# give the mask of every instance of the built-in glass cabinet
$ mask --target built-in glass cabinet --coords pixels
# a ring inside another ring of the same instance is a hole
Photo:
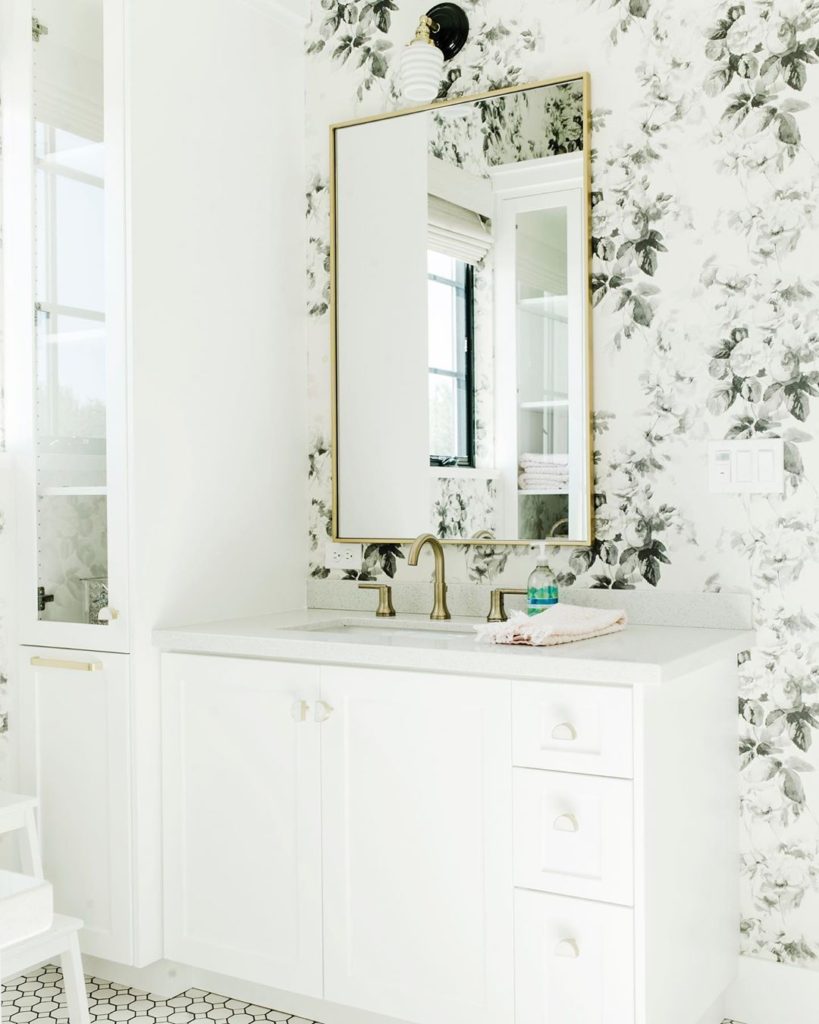
[[[569,370],[568,222],[568,210],[564,204],[516,213],[516,272],[518,439],[517,464],[521,470],[517,481],[519,530],[522,538],[565,537],[569,531],[569,481],[570,471],[569,426],[570,385]]]
[[[102,8],[91,12],[79,26],[36,6],[33,75],[35,253],[37,546],[38,550],[38,612],[42,619],[98,624],[100,608],[107,607],[106,385],[105,262],[105,166],[102,61]]]
[[[111,439],[124,437],[123,330],[112,329],[111,296],[115,295],[114,328],[123,323],[122,288],[116,288],[121,262],[122,181],[109,188],[111,174],[121,156],[121,139],[112,154],[106,136],[113,124],[121,133],[121,117],[106,117],[106,92],[113,79],[105,64],[104,0],[34,0],[27,11],[31,24],[30,72],[15,79],[14,114],[19,118],[10,156],[20,177],[21,195],[28,196],[28,222],[15,225],[22,239],[27,232],[31,254],[30,292],[14,299],[21,304],[12,345],[22,350],[25,337],[31,338],[25,371],[34,388],[27,407],[21,398],[14,428],[26,437],[31,463],[26,479],[31,493],[24,495],[21,531],[34,565],[24,572],[23,630],[26,640],[98,649],[125,649],[122,640],[106,634],[125,634],[121,620],[124,581],[114,579],[126,558],[112,554],[112,545],[124,546],[124,446]]]

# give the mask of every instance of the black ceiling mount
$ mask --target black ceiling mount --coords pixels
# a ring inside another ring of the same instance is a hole
[[[445,60],[449,60],[459,53],[468,38],[469,30],[469,23],[466,13],[456,4],[447,2],[435,5],[426,14],[437,27],[437,31],[433,28],[431,32],[431,37],[436,46],[442,51]]]

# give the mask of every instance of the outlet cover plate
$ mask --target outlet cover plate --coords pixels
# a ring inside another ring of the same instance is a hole
[[[361,568],[363,557],[363,545],[355,543],[345,543],[328,541],[325,550],[325,568],[332,570],[353,571],[358,572]]]

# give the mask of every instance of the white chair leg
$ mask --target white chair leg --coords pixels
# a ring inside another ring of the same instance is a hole
[[[28,808],[25,812],[24,840],[22,844],[21,855],[23,872],[37,878],[43,878],[43,868],[34,808]]]
[[[90,1024],[90,1019],[87,995],[78,938],[76,934],[71,937],[69,946],[60,958],[70,1024]]]

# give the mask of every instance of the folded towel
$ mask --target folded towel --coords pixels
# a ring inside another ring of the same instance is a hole
[[[561,492],[568,492],[569,478],[567,473],[561,474],[536,474],[527,472],[520,474],[518,481],[520,490],[548,490],[552,489]]]
[[[627,622],[626,611],[587,607],[558,603],[533,616],[520,612],[512,612],[507,622],[475,626],[478,641],[496,644],[507,644],[537,646],[551,646],[605,635],[624,629]]]
[[[519,458],[520,465],[528,467],[530,466],[559,465],[568,466],[569,458],[568,454],[546,453],[522,453]]]
[[[529,470],[526,470],[519,475],[529,481],[539,481],[548,480],[567,481],[569,478],[568,470],[562,470],[551,472],[542,473]]]

